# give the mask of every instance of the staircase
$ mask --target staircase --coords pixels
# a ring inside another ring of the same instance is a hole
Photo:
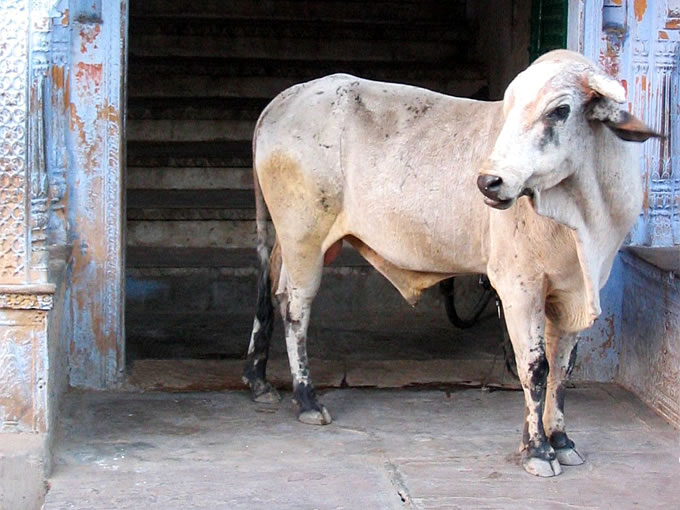
[[[346,72],[373,79],[408,83],[456,95],[484,97],[486,81],[468,55],[474,37],[467,25],[465,0],[377,0],[371,3],[357,0],[203,0],[132,0],[130,6],[129,40],[127,150],[127,347],[129,358],[227,358],[243,356],[254,313],[256,273],[254,203],[252,194],[251,137],[256,118],[271,98],[290,85],[335,72]],[[331,269],[340,283],[365,276],[371,272],[355,253],[344,253]]]

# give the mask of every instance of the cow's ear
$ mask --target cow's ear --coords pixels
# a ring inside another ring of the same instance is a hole
[[[595,71],[588,74],[586,80],[586,87],[588,92],[594,96],[598,96],[606,98],[620,104],[624,103],[626,99],[626,92],[624,87],[616,80],[598,71]]]
[[[636,117],[624,110],[619,110],[618,115],[616,120],[605,120],[604,124],[616,134],[620,138],[627,141],[639,142],[643,142],[652,137],[663,138],[663,136],[650,128],[643,122]]]
[[[587,99],[585,107],[586,117],[590,120],[602,121],[617,136],[625,141],[643,142],[652,137],[663,137],[627,111],[620,108],[619,104],[625,102],[625,89],[619,82],[610,77],[598,72],[594,72],[587,77],[586,84],[586,95]]]

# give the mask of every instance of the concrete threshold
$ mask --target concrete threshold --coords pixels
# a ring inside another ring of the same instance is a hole
[[[46,434],[20,433],[9,432],[0,434],[0,510],[39,510],[42,506],[47,487],[45,480],[46,474],[49,469],[49,456],[47,452]]]
[[[419,390],[331,389],[320,393],[335,420],[325,428],[297,423],[288,392],[280,404],[271,406],[252,404],[246,391],[179,393],[148,392],[70,393],[64,402],[62,425],[45,510],[82,509],[178,509],[269,509],[526,509],[590,509],[675,508],[680,497],[679,433],[641,403],[636,397],[615,385],[593,384],[570,389],[567,393],[568,431],[587,460],[585,466],[564,467],[561,476],[542,480],[526,474],[518,464],[517,448],[521,434],[524,395],[516,391],[482,391],[478,389]]]
[[[402,388],[410,386],[443,385],[457,385],[512,389],[521,389],[519,382],[507,369],[501,355],[494,357],[489,356],[470,359],[387,360],[325,359],[310,359],[310,366],[315,387],[319,389],[332,388]],[[188,360],[135,360],[123,390],[130,391],[218,391],[247,389],[241,378],[245,361],[241,360]],[[269,359],[267,374],[269,381],[278,389],[291,390],[291,377],[288,362],[285,358]]]

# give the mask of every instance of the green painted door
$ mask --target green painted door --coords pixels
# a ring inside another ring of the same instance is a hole
[[[561,48],[566,48],[567,38],[568,0],[533,0],[532,5],[531,32],[530,59],[533,61],[541,55],[551,50]]]

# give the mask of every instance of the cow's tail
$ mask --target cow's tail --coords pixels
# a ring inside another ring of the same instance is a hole
[[[267,241],[268,212],[259,182],[255,165],[255,150],[253,150],[253,170],[256,217],[257,243],[256,247],[259,264],[257,287],[257,307],[243,376],[245,382],[250,386],[253,399],[257,400],[268,394],[272,396],[276,393],[266,381],[266,368],[270,343],[273,329],[274,315],[274,309],[271,292],[272,284],[271,280],[270,253]]]
[[[253,165],[254,192],[255,198],[256,220],[256,226],[257,234],[256,247],[261,271],[265,268],[269,269],[269,257],[270,253],[267,244],[267,231],[268,213],[266,204],[260,186],[255,166]]]
[[[253,145],[253,181],[255,200],[257,241],[256,248],[259,262],[257,300],[257,318],[260,322],[260,326],[268,326],[272,323],[274,312],[271,291],[272,286],[271,275],[270,250],[268,246],[268,209],[262,191],[257,173],[255,162],[256,158],[256,147],[254,138]],[[264,327],[265,331],[269,329]]]

